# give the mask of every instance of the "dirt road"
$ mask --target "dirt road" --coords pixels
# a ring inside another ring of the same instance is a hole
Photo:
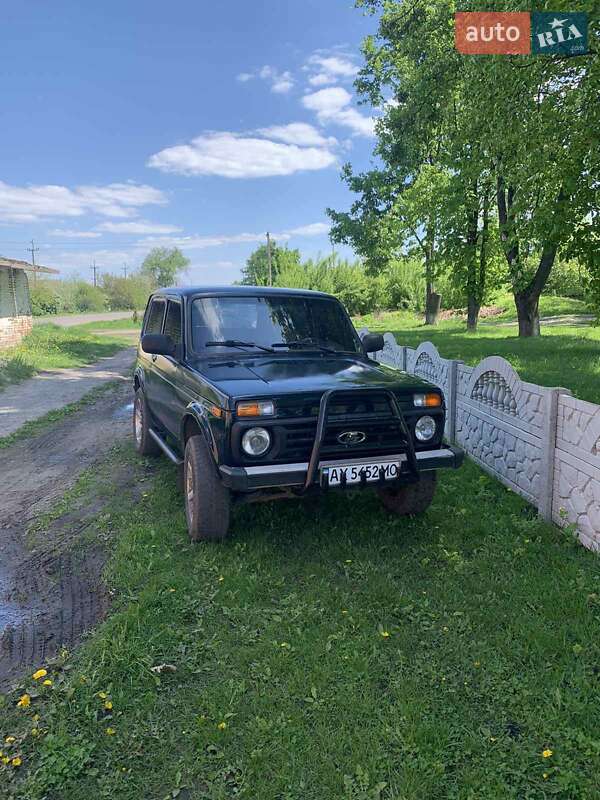
[[[81,538],[86,527],[102,506],[87,503],[81,508],[75,501],[55,519],[45,522],[43,517],[75,482],[82,471],[104,457],[115,443],[126,441],[130,438],[132,390],[129,380],[99,398],[97,402],[74,413],[40,433],[0,451],[0,641],[0,686],[5,685],[25,669],[41,664],[64,646],[70,648],[107,609],[107,595],[99,577],[106,557],[101,542],[94,541],[82,547]],[[130,464],[121,476],[111,473],[111,479],[123,487],[123,502],[133,502],[138,481]],[[33,535],[29,529],[38,526]]]
[[[123,319],[132,319],[133,311],[116,311],[114,312],[105,312],[62,315],[53,315],[38,317],[34,317],[34,324],[40,324],[51,323],[63,327],[67,327],[94,322],[109,321]],[[138,313],[141,319],[143,311]]]
[[[29,421],[37,419],[52,411],[79,400],[92,390],[110,381],[127,379],[135,358],[135,348],[129,347],[110,357],[104,358],[93,364],[78,368],[56,369],[39,372],[34,377],[6,389],[0,393],[0,438],[8,436]]]

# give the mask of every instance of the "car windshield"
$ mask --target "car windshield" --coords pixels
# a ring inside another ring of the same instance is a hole
[[[268,348],[277,347],[276,352],[285,352],[288,344],[296,352],[302,349],[328,351],[359,352],[359,346],[352,326],[339,303],[333,299],[270,295],[253,297],[235,296],[203,297],[194,300],[192,306],[192,338],[194,352],[216,354],[228,351],[246,352],[256,354],[262,352],[259,347]]]

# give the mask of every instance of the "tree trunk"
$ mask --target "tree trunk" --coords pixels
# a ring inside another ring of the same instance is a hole
[[[477,330],[478,320],[480,308],[480,304],[474,294],[469,294],[468,298],[467,313],[467,332],[474,332]]]
[[[431,283],[427,281],[425,316],[425,325],[433,325],[437,324],[441,306],[441,296],[434,291]]]
[[[519,337],[532,337],[540,335],[539,306],[539,294],[529,291],[523,292],[515,292],[514,296],[518,319]]]

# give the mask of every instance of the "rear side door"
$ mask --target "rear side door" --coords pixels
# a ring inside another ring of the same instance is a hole
[[[159,392],[160,380],[156,370],[156,363],[159,356],[143,353],[144,369],[144,392],[151,412],[154,417],[160,419],[159,408]],[[144,326],[142,334],[159,334],[162,332],[167,303],[164,297],[153,297],[148,308],[145,318]]]
[[[180,422],[185,408],[189,402],[182,390],[181,364],[183,359],[183,307],[179,298],[168,298],[162,333],[169,336],[176,345],[176,351],[174,356],[157,355],[154,365],[156,380],[156,413],[164,427],[174,436],[178,437]]]

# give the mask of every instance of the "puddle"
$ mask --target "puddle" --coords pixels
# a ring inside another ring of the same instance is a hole
[[[129,403],[115,410],[112,415],[113,418],[121,420],[128,419],[132,416],[133,410],[133,403]]]

